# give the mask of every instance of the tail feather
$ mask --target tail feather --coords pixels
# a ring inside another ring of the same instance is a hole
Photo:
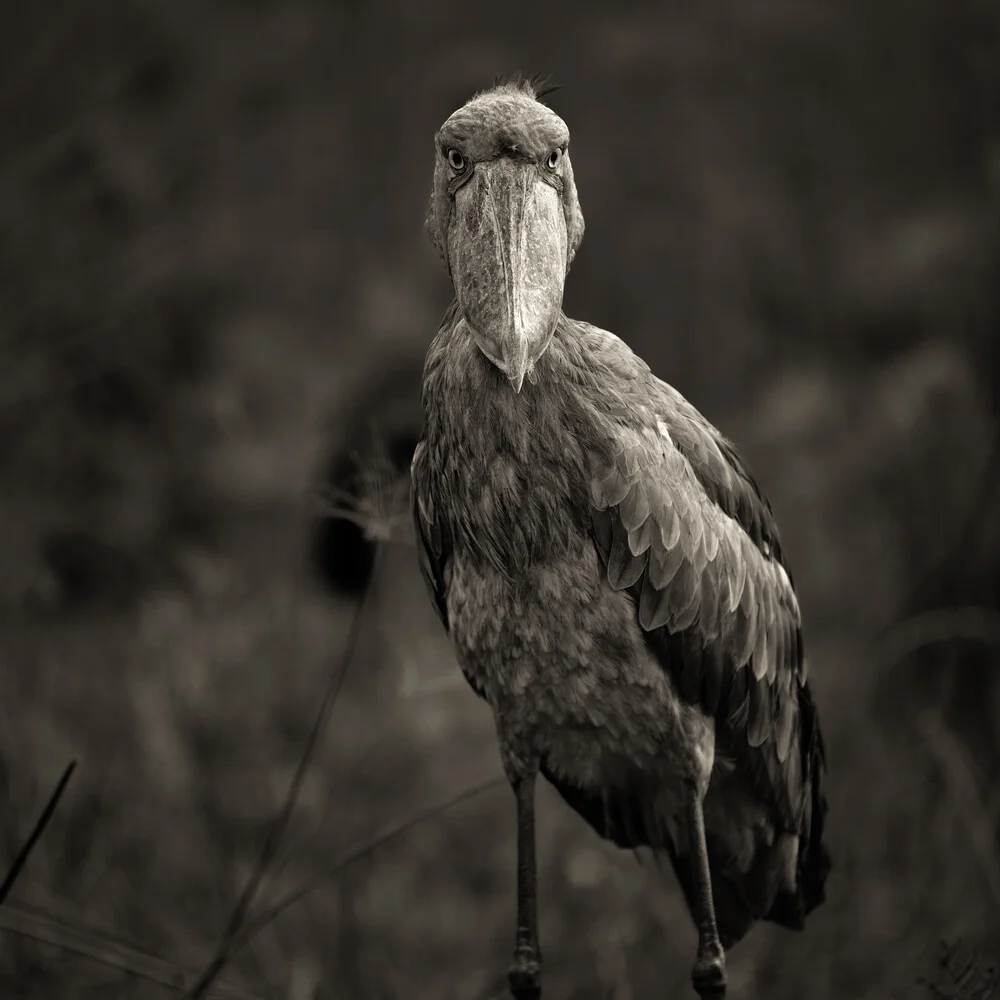
[[[828,805],[823,786],[826,768],[825,746],[814,701],[808,686],[804,685],[800,690],[799,704],[801,719],[801,736],[803,748],[803,771],[808,776],[809,798],[800,836],[797,889],[794,905],[780,896],[774,905],[779,911],[767,918],[782,924],[786,905],[799,915],[799,923],[826,900],[825,884],[832,867],[832,860],[824,841],[825,825]]]

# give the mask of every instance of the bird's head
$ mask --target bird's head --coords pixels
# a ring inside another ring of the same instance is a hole
[[[540,101],[532,82],[501,84],[472,98],[449,117],[437,133],[434,184],[425,228],[448,266],[463,317],[482,353],[506,375],[517,392],[547,347],[560,317],[566,274],[585,230],[568,153],[569,131],[562,119]]]

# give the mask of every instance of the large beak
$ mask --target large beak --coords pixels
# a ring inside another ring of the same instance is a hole
[[[524,379],[547,348],[560,315],[567,264],[567,229],[559,193],[539,175],[537,166],[503,157],[477,166],[473,177],[455,193],[455,214],[448,236],[448,251],[458,303],[480,349],[507,377],[519,393]]]

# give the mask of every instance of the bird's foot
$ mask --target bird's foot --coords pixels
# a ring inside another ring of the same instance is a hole
[[[726,995],[727,980],[725,959],[725,955],[721,946],[717,945],[700,951],[692,972],[692,981],[694,988],[701,998],[711,998],[711,1000],[722,1000]]]
[[[510,968],[508,975],[511,995],[515,1000],[540,1000],[541,994],[541,956],[537,949],[519,947],[515,952],[514,961]]]

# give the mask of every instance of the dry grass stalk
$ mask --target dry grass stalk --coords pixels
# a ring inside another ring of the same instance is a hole
[[[184,996],[192,1000],[199,1000],[207,995],[208,989],[235,953],[234,947],[245,924],[258,889],[276,858],[296,804],[313,753],[338,697],[355,651],[372,587],[368,586],[357,604],[341,659],[331,674],[311,729],[282,806],[269,829],[256,864],[234,909],[215,954],[195,983]]]
[[[17,935],[83,958],[179,993],[184,992],[195,973],[165,958],[140,949],[113,936],[82,927],[77,924],[48,914],[43,908],[26,905],[11,898],[0,914],[0,930]],[[217,981],[205,995],[220,1000],[261,1000],[258,996],[235,984]]]
[[[76,761],[71,761],[66,768],[27,839],[15,857],[9,870],[0,887],[0,908],[5,903],[28,858],[48,825],[76,767]]]

